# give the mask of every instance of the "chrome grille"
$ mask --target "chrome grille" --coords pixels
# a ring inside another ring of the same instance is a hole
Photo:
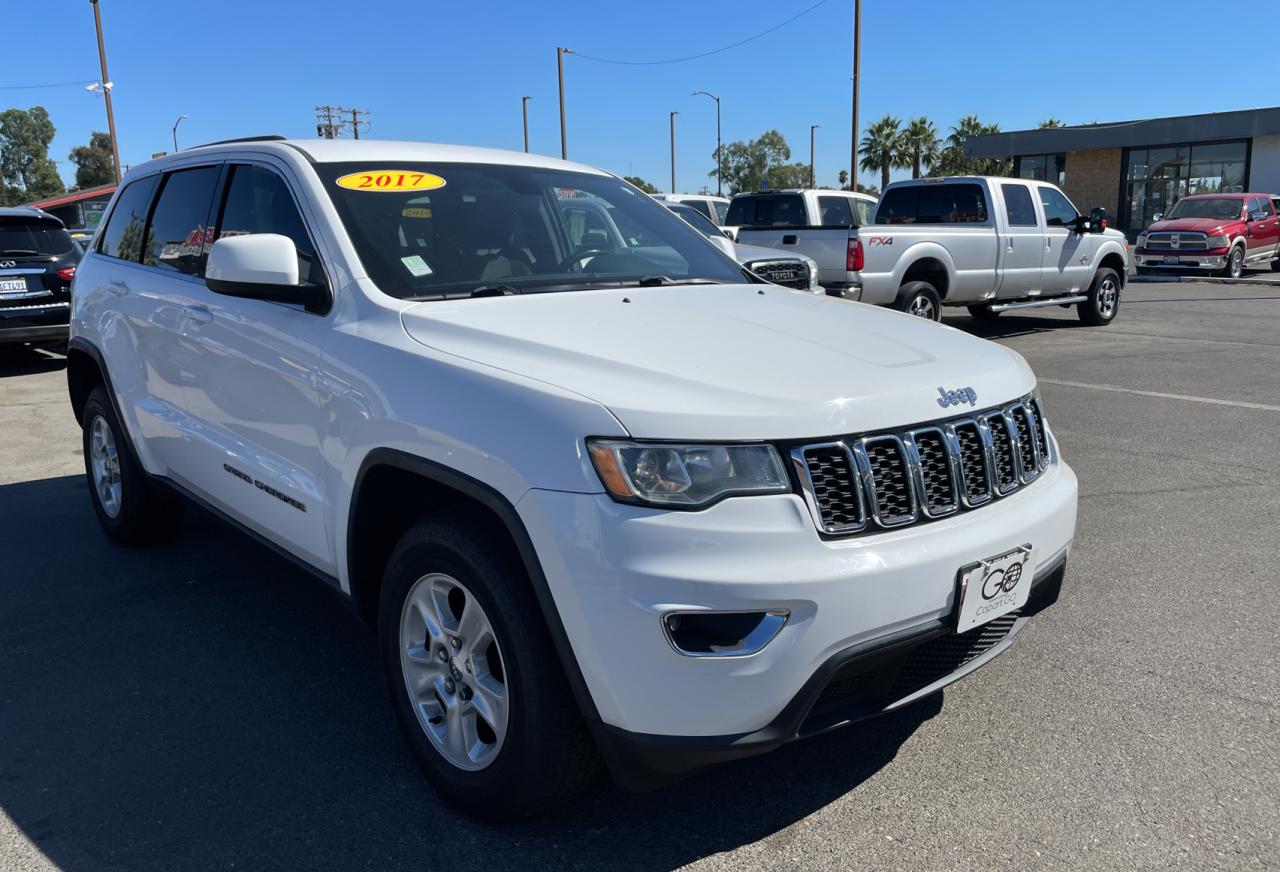
[[[747,268],[753,273],[769,282],[794,289],[805,290],[810,286],[808,266],[802,261],[767,261],[747,264]]]
[[[1206,250],[1207,246],[1206,234],[1199,232],[1157,232],[1148,234],[1146,248],[1151,249],[1167,250],[1172,252]]]
[[[985,410],[974,415],[893,433],[884,433],[798,447],[790,452],[806,500],[818,529],[829,535],[845,535],[871,529],[894,528],[974,508],[1011,493],[1038,477],[1049,463],[1051,449],[1040,406],[1033,397],[1025,397],[1003,408]]]

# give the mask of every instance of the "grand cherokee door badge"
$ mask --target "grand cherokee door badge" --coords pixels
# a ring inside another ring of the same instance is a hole
[[[223,467],[225,471],[247,483],[251,484],[258,489],[303,512],[308,511],[305,504],[283,493],[269,485],[252,477],[244,472],[224,463]]]

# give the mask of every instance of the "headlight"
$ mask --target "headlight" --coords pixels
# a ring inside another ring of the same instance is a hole
[[[1147,233],[1140,233],[1137,237],[1137,247],[1146,247],[1148,239]]]
[[[738,494],[773,494],[791,492],[791,487],[777,451],[770,445],[667,444],[602,439],[588,441],[589,453],[600,479],[611,496],[618,501],[665,507],[701,507],[726,496]]]
[[[819,282],[819,269],[816,261],[810,259],[806,261],[809,277],[809,288],[815,290],[821,290]]]
[[[1208,248],[1224,248],[1229,246],[1230,242],[1230,236],[1209,236],[1206,240],[1206,244]]]

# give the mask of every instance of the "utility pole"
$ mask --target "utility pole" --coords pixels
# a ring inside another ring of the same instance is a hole
[[[321,105],[315,107],[317,120],[316,130],[319,137],[326,139],[335,139],[340,138],[345,130],[350,129],[354,139],[358,140],[362,125],[368,126],[368,121],[361,120],[361,116],[369,116],[369,111],[332,105]],[[350,120],[344,119],[346,115],[350,115]]]
[[[526,95],[522,97],[523,134],[524,138],[524,148],[525,154],[529,152],[528,114],[527,109],[527,104],[531,97]]]
[[[816,188],[815,163],[814,157],[815,151],[814,147],[815,141],[815,130],[822,125],[815,124],[810,126],[810,188]]]
[[[562,159],[567,159],[567,140],[565,106],[565,97],[563,55],[567,53],[573,53],[571,49],[560,47],[556,47],[559,90],[560,123],[561,135]]]
[[[723,196],[722,192],[721,171],[721,129],[720,98],[705,91],[696,91],[691,95],[704,95],[714,100],[716,104],[716,117],[717,147],[715,155],[716,162],[717,196]]]
[[[852,126],[851,149],[850,184],[852,191],[857,191],[858,161],[859,131],[859,111],[860,41],[860,16],[861,0],[854,0],[853,59],[852,92]]]
[[[105,102],[110,137],[112,144],[115,183],[119,185],[121,178],[121,167],[111,93],[112,85],[107,69],[107,61],[105,53],[101,17],[98,0],[89,0],[93,7],[100,60],[103,93]]]
[[[370,114],[365,110],[359,110],[354,108],[349,110],[351,115],[351,126],[354,140],[359,140],[360,125],[367,122],[360,122],[360,116]]]
[[[676,160],[675,137],[675,116],[680,113],[676,111],[672,111],[669,116],[670,124],[671,167],[671,184],[670,193],[677,193],[676,184]]]

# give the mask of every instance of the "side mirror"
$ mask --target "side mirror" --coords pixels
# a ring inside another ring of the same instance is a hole
[[[1096,207],[1091,210],[1090,217],[1091,229],[1095,232],[1102,232],[1106,230],[1110,224],[1110,216],[1106,209],[1101,207]]]
[[[736,251],[733,241],[726,236],[721,235],[708,237],[709,241],[729,257],[736,261]]]
[[[210,249],[205,272],[205,283],[212,291],[229,296],[305,306],[306,310],[320,313],[327,311],[330,301],[328,289],[320,285],[300,283],[298,257],[293,241],[281,234],[263,233],[227,237],[217,240]]]
[[[1153,223],[1158,222],[1162,220],[1164,216],[1162,212],[1156,212],[1153,216]]]
[[[1268,217],[1268,213],[1262,210],[1257,210],[1249,214],[1249,221],[1261,221]]]

